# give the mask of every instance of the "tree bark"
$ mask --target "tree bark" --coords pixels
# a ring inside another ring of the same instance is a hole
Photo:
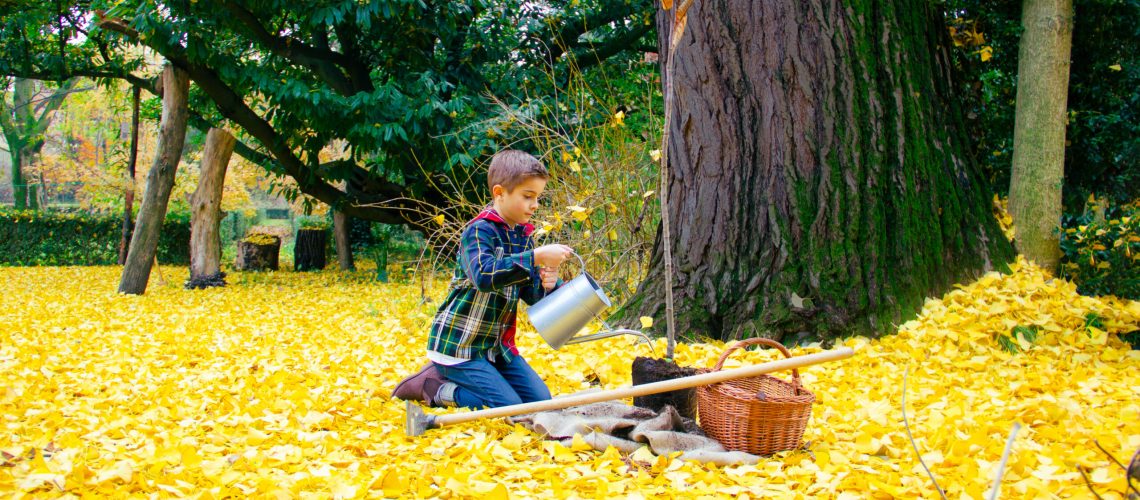
[[[14,146],[12,138],[6,138],[10,149],[9,153],[11,162],[10,170],[13,196],[13,207],[17,210],[22,210],[27,208],[27,192],[22,173],[22,167],[21,148],[17,142]]]
[[[294,247],[294,269],[298,271],[323,270],[326,264],[327,233],[325,229],[299,229]]]
[[[156,253],[160,229],[164,219],[185,139],[188,113],[187,103],[189,80],[186,72],[168,64],[162,73],[163,85],[163,107],[156,155],[149,172],[137,222],[132,238],[118,289],[119,293],[144,294]]]
[[[138,143],[140,100],[140,87],[134,85],[132,95],[132,113],[130,129],[130,141],[128,162],[126,172],[126,187],[124,195],[124,215],[122,227],[122,234],[120,242],[118,263],[121,265],[125,264],[133,228],[132,216],[135,190],[135,183]]]
[[[886,333],[919,311],[926,297],[940,295],[952,286],[1010,262],[1014,255],[991,213],[991,193],[968,153],[960,110],[953,97],[949,58],[949,40],[936,7],[924,0],[849,2],[834,0],[711,0],[694,2],[675,60],[673,88],[676,101],[670,121],[668,203],[664,208],[678,225],[673,246],[678,331],[682,337],[729,339],[796,334],[802,339]],[[659,230],[648,276],[617,318],[627,325],[643,314],[661,320],[664,285],[662,237]],[[668,51],[667,35],[672,32],[672,12],[658,11],[659,46]]]
[[[235,137],[223,129],[212,128],[208,131],[201,164],[198,186],[192,196],[191,205],[190,275],[187,287],[219,286],[226,284],[222,280],[220,264],[222,249],[219,226],[221,218],[220,208],[226,171],[235,143]]]
[[[340,211],[334,211],[333,215],[334,227],[334,237],[339,266],[341,270],[355,270],[354,261],[352,253],[349,231],[350,226],[347,215]]]
[[[1056,270],[1060,259],[1059,233],[1062,208],[1067,102],[1073,22],[1073,0],[1024,0],[1022,19],[1023,32],[1020,43],[1013,152],[1009,202],[1010,212],[1016,231],[1016,247],[1028,259],[1049,270]]]

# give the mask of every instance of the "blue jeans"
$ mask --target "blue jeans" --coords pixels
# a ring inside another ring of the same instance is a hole
[[[543,381],[521,356],[514,355],[509,363],[505,362],[501,356],[493,363],[485,359],[475,359],[452,366],[435,364],[440,373],[449,381],[454,383],[458,386],[454,394],[455,403],[459,406],[475,409],[497,407],[551,399],[551,394]]]

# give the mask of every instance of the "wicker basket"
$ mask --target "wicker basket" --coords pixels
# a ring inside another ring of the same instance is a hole
[[[706,433],[717,440],[727,449],[761,455],[769,455],[779,451],[799,448],[815,397],[813,393],[803,388],[797,370],[793,369],[792,383],[769,375],[726,381],[697,388],[699,424]],[[791,357],[790,352],[780,343],[765,338],[754,338],[735,343],[724,352],[712,370],[703,368],[702,372],[719,371],[730,354],[737,349],[759,344],[777,348],[787,357]]]

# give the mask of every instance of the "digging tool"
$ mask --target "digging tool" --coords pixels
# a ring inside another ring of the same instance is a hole
[[[711,372],[647,384],[626,387],[618,389],[580,394],[547,400],[475,411],[440,415],[425,414],[419,405],[406,401],[405,433],[410,436],[421,436],[426,430],[480,419],[505,417],[566,408],[604,401],[647,395],[705,385],[741,378],[753,377],[777,371],[792,369],[851,357],[854,353],[851,348],[846,347],[813,354],[793,357],[734,369]]]

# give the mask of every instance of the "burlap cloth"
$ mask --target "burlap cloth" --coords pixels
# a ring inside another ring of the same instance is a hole
[[[680,451],[679,459],[714,463],[718,465],[756,464],[760,457],[740,451],[728,451],[717,441],[705,435],[693,420],[682,417],[672,406],[667,406],[659,413],[643,408],[611,401],[552,411],[541,412],[513,417],[508,420],[514,423],[518,423],[535,432],[544,435],[547,439],[556,440],[569,447],[575,434],[581,435],[584,441],[596,450],[603,451],[611,445],[623,453],[632,453],[644,445],[656,454],[665,456]]]

